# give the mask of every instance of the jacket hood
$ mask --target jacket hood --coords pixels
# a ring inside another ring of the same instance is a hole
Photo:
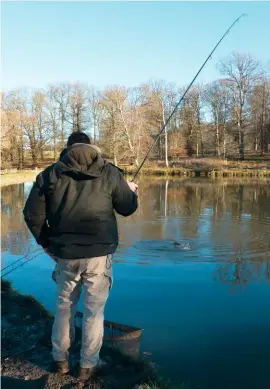
[[[59,173],[72,173],[78,175],[86,175],[92,177],[99,177],[103,172],[105,164],[104,160],[101,156],[101,150],[97,146],[80,143],[77,143],[63,150],[60,156],[59,160],[57,164]]]

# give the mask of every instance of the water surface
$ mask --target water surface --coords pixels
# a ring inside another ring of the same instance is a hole
[[[189,181],[154,179],[147,178],[140,181],[140,208],[131,218],[119,217],[120,235],[120,246],[114,258],[114,285],[106,309],[106,319],[144,328],[142,350],[152,353],[152,357],[159,365],[162,371],[176,383],[189,382],[191,388],[210,389],[270,389],[269,363],[270,357],[270,192],[269,183],[237,183],[230,182],[214,183],[203,180]],[[2,188],[2,268],[25,255],[34,256],[33,251],[38,249],[22,219],[22,209],[32,184],[23,184]],[[53,263],[46,254],[37,252],[38,256],[24,266],[7,276],[20,291],[32,294],[41,301],[53,312],[55,301],[55,286],[51,278]]]

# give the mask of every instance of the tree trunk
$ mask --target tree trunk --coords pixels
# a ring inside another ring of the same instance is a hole
[[[264,130],[263,126],[261,126],[260,133],[260,155],[263,156],[264,154]]]
[[[29,140],[31,152],[32,160],[34,168],[35,167],[37,167],[37,158],[38,150],[36,136],[36,129],[34,125],[32,125],[30,129],[29,127]]]
[[[53,150],[54,160],[56,160],[56,136],[54,132],[53,143]]]
[[[201,156],[203,159],[204,155],[204,147],[202,133],[200,117],[200,112],[198,109],[197,116],[197,147],[198,148],[198,133],[199,135],[200,146]],[[199,152],[199,148],[198,150],[197,148],[197,155],[198,157]]]
[[[21,158],[22,168],[24,164],[24,147],[23,142],[22,140],[21,147]]]
[[[113,139],[113,151],[114,165],[117,166],[117,146],[116,139],[115,128],[115,124],[114,113],[112,113],[111,120],[112,118],[111,131],[112,129]]]
[[[220,156],[220,141],[219,126],[219,121],[218,114],[217,112],[216,125],[216,156],[217,154],[219,158]]]
[[[9,152],[10,156],[10,161],[13,163],[15,161],[15,157],[14,154],[15,156],[16,144],[16,138],[12,137],[10,143],[10,148]],[[14,128],[13,129],[14,131]]]
[[[219,126],[217,123],[216,128],[216,154],[219,158],[220,156],[220,147],[219,132]]]
[[[223,158],[226,159],[226,133],[227,135],[226,128],[226,104],[224,104],[224,111],[223,128]]]
[[[44,161],[44,153],[43,146],[41,146],[40,149],[40,155],[41,161]]]
[[[168,140],[167,127],[166,125],[164,130],[165,132],[165,138],[164,136],[165,142],[165,163],[167,168],[169,167],[168,156]],[[164,106],[162,102],[162,112],[163,124],[164,126],[166,122],[165,117]]]
[[[226,159],[226,139],[224,135],[223,142],[223,158]]]
[[[96,131],[95,124],[94,122],[93,129],[93,141],[95,145],[96,142]]]
[[[61,151],[64,148],[65,144],[65,140],[64,125],[64,121],[65,119],[64,114],[62,111],[61,120]]]
[[[20,134],[18,147],[19,163],[18,165],[20,170],[22,170],[23,169],[24,155],[23,138],[22,129],[20,129]]]
[[[263,147],[264,153],[268,153],[269,136],[268,131],[269,131],[266,125],[265,124],[264,131],[264,142]]]
[[[265,118],[266,114],[265,109],[265,94],[264,92],[262,104],[261,122],[261,138],[260,145],[261,151],[261,155],[262,157],[264,153],[265,137]],[[268,141],[267,139],[267,143],[268,145]],[[265,88],[264,91],[265,93]]]
[[[31,149],[31,154],[34,168],[35,167],[37,167],[37,151],[35,147],[33,146]]]
[[[240,124],[238,124],[239,141],[239,156],[240,160],[244,160],[244,134],[243,129],[242,129]]]
[[[201,127],[200,125],[200,139],[201,153],[201,157],[204,158],[204,146],[202,134]]]
[[[113,150],[114,164],[116,167],[118,163],[117,158],[117,147],[115,141],[114,143]]]
[[[158,159],[161,160],[162,160],[162,139],[161,141],[162,137],[160,137],[158,141],[158,147],[159,145],[158,150]]]
[[[168,156],[168,140],[167,127],[165,127],[165,161],[167,169],[169,167]]]
[[[57,135],[57,125],[55,121],[55,117],[54,115],[53,122],[53,149],[53,156],[55,162],[56,159],[56,151]]]
[[[258,150],[258,137],[256,134],[254,144],[254,151],[257,152]]]
[[[81,124],[80,109],[78,106],[77,113],[77,131],[82,131]]]

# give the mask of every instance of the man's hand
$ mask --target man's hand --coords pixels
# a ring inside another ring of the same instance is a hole
[[[57,259],[53,254],[52,255],[46,247],[44,250],[44,251],[49,257],[50,255],[50,259],[51,257],[57,264]]]
[[[127,185],[128,184],[130,189],[134,192],[136,192],[138,189],[138,185],[137,184],[133,182],[127,181]]]

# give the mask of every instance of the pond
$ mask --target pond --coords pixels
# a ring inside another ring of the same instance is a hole
[[[190,384],[190,388],[211,389],[270,389],[269,362],[270,358],[270,187],[268,182],[210,182],[205,179],[188,181],[142,178],[139,183],[140,206],[137,212],[129,218],[119,217],[120,233],[120,246],[114,257],[114,284],[106,309],[106,319],[139,327],[144,329],[142,348],[158,365],[163,373],[178,385],[184,382]],[[22,184],[2,188],[2,268],[25,255],[28,259],[38,254],[32,261],[7,276],[20,292],[32,294],[53,312],[55,301],[55,285],[51,278],[54,264],[46,254],[39,252],[22,219],[22,209],[32,184]]]

